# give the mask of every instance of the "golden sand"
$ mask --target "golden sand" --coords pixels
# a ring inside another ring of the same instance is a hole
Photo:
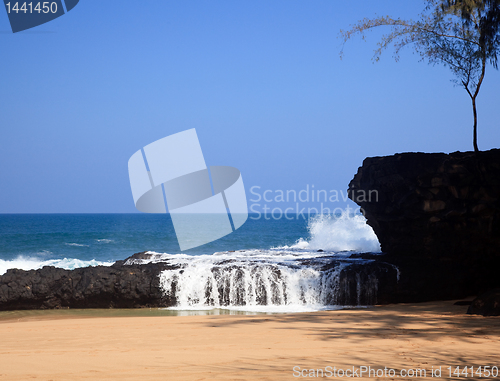
[[[74,316],[63,318],[56,314],[38,319],[36,315],[20,318],[16,315],[0,321],[0,380],[207,380],[297,380],[299,375],[320,375],[323,369],[324,379],[340,379],[329,374],[333,369],[356,370],[363,366],[375,369],[393,369],[399,373],[416,369],[426,369],[426,377],[362,377],[366,379],[433,379],[430,371],[442,367],[441,379],[449,379],[447,367],[484,366],[500,366],[500,318],[465,315],[466,307],[447,302],[392,305],[365,309],[292,314],[258,315],[112,317],[94,317]],[[463,374],[459,379],[467,379]]]

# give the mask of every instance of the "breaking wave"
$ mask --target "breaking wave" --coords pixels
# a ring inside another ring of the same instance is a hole
[[[366,224],[366,219],[361,215],[350,216],[348,213],[344,212],[339,218],[331,215],[319,215],[310,219],[308,223],[308,229],[310,236],[308,240],[300,239],[290,248],[313,250],[338,251],[377,252],[381,251],[380,245],[377,237],[370,226]]]
[[[40,258],[20,256],[11,260],[0,260],[0,275],[2,275],[9,269],[15,268],[25,270],[32,270],[39,269],[45,266],[52,266],[70,270],[83,267],[103,265],[104,266],[110,266],[115,262],[103,262],[95,260],[90,260],[88,261],[71,258],[44,260],[38,259]]]

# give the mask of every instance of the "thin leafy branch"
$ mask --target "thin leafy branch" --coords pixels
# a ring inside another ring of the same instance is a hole
[[[453,82],[465,89],[471,99],[472,103],[474,121],[473,130],[473,144],[475,152],[479,151],[477,143],[477,113],[476,100],[485,76],[487,61],[497,68],[497,56],[500,49],[500,0],[428,0],[428,5],[420,15],[417,21],[382,16],[371,19],[365,18],[354,25],[348,30],[339,32],[344,43],[339,56],[343,57],[345,43],[356,36],[360,36],[365,39],[366,32],[379,27],[390,27],[389,33],[384,34],[378,43],[373,58],[374,63],[379,60],[384,50],[393,47],[395,60],[399,61],[401,49],[411,46],[420,57],[420,61],[427,61],[430,65],[442,64],[451,70],[455,78]],[[497,25],[493,25],[496,19]]]

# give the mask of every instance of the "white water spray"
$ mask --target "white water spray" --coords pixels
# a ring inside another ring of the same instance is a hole
[[[304,249],[316,250],[321,249],[327,251],[346,251],[369,252],[380,252],[380,246],[377,237],[370,226],[366,224],[366,219],[361,215],[350,216],[346,211],[339,217],[328,215],[317,215],[309,220],[308,227],[310,238],[308,241],[301,239],[292,247]]]
[[[217,253],[210,255],[193,256],[182,254],[164,254],[154,253],[150,259],[129,261],[130,263],[165,262],[174,268],[161,272],[160,283],[166,298],[180,310],[222,308],[250,311],[283,312],[308,311],[334,308],[346,305],[366,305],[376,303],[378,280],[370,274],[347,271],[351,265],[364,263],[364,260],[349,258],[353,252],[381,251],[377,238],[362,216],[350,217],[345,214],[340,217],[320,216],[310,219],[308,227],[311,236],[308,241],[301,239],[291,247],[286,246],[264,250],[253,250]]]

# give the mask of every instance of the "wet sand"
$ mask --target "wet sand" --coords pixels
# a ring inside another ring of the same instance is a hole
[[[362,309],[290,314],[261,315],[155,316],[111,316],[108,312],[96,310],[86,315],[51,312],[24,312],[3,313],[0,317],[0,380],[269,380],[296,380],[301,376],[321,375],[321,369],[325,379],[339,379],[339,373],[331,374],[334,369],[346,372],[372,368],[371,376],[364,373],[364,379],[437,379],[431,372],[441,367],[441,379],[450,379],[447,367],[484,366],[500,366],[500,318],[465,315],[467,306],[454,306],[452,301],[430,303],[393,305]],[[401,372],[425,368],[427,377],[400,377]],[[397,372],[395,377],[373,377],[375,371],[384,372],[384,368]],[[459,379],[471,379],[462,375]]]

